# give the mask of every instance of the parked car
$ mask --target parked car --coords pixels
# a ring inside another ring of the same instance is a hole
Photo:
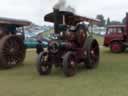
[[[36,48],[36,47],[38,43],[39,42],[35,39],[26,39],[24,42],[24,43],[27,49],[28,48]]]
[[[43,38],[43,39],[39,41],[39,40],[34,39],[30,38],[32,39],[26,39],[24,42],[24,43],[27,49],[28,48],[36,48],[38,44],[40,44],[44,47],[47,47],[48,43],[48,39],[47,38]]]

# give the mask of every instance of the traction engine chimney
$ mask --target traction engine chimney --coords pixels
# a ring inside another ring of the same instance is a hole
[[[59,32],[59,16],[60,18],[59,13],[59,9],[55,9],[54,7],[54,30],[57,35]]]

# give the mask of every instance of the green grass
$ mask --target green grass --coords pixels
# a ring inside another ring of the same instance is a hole
[[[89,70],[83,69],[84,70],[79,70],[75,76],[70,78],[66,78],[63,74],[62,70],[58,69],[53,69],[51,74],[48,76],[39,76],[36,69],[36,55],[35,50],[28,50],[26,58],[24,65],[11,69],[7,70],[0,70],[0,96],[128,96],[128,52],[123,53],[119,54],[113,54],[109,52],[109,49],[104,48],[102,49],[101,50],[101,58],[100,63],[97,69],[93,70]]]
[[[99,45],[103,45],[104,37],[103,36],[95,35],[94,34],[94,38],[96,38],[99,44]]]

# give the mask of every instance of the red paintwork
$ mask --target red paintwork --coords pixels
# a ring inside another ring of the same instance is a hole
[[[119,44],[113,44],[112,46],[112,50],[115,50],[115,52],[119,52],[117,51],[122,49],[121,48],[119,45]]]
[[[128,13],[126,13],[126,22],[125,29],[125,33],[127,41],[128,43]]]
[[[104,46],[109,47],[112,42],[115,41],[128,42],[128,13],[126,13],[126,24],[124,25],[112,25],[107,27],[106,36],[105,34],[104,41]],[[110,29],[116,30],[110,33],[109,32]],[[118,32],[118,29],[121,29],[122,31],[123,32]],[[115,47],[114,49],[116,49]]]
[[[120,28],[124,30],[125,30],[125,26],[123,25],[112,25],[107,27],[107,31],[105,35],[104,38],[104,46],[108,47],[113,41],[123,41],[124,40],[125,32],[119,33],[117,31],[118,28]],[[110,33],[108,31],[111,27],[111,29],[115,29],[117,30]]]

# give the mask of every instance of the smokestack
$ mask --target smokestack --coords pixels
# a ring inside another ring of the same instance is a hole
[[[59,9],[54,8],[53,11],[54,9],[54,30],[57,35],[59,32]]]

